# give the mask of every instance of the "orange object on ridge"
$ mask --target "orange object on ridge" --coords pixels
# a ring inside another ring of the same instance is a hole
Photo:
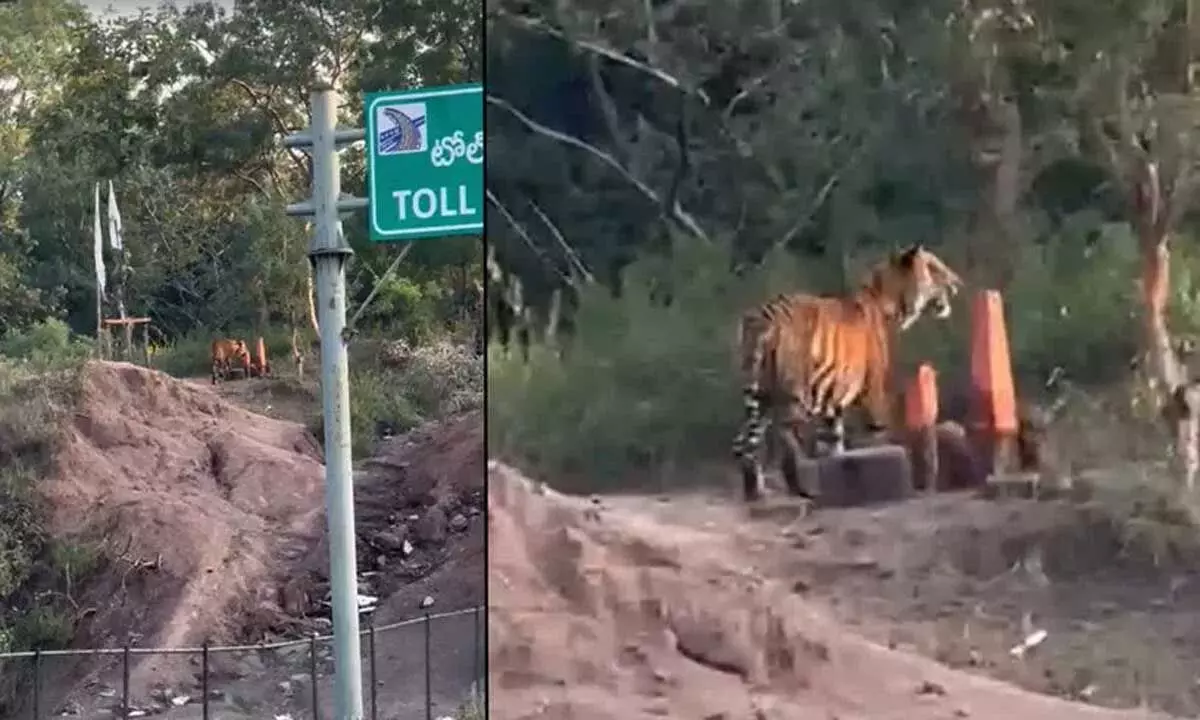
[[[984,429],[1000,434],[1015,434],[1018,430],[1015,393],[1011,359],[1001,296],[998,291],[988,290],[976,295],[972,304],[970,360],[972,391],[972,420]]]
[[[264,339],[259,337],[256,344],[256,351],[258,364],[260,371],[265,374],[267,367],[268,367]]]
[[[912,430],[926,429],[934,426],[937,422],[939,410],[938,403],[936,372],[930,364],[924,363],[919,368],[910,382],[905,394],[905,422],[907,429]]]

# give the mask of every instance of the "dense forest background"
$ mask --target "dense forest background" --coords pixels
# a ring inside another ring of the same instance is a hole
[[[131,315],[152,317],[159,346],[235,332],[286,336],[291,327],[309,328],[305,222],[284,216],[284,206],[308,196],[309,159],[302,151],[282,149],[279,137],[307,125],[308,95],[317,72],[331,78],[343,94],[341,123],[361,127],[361,94],[381,89],[480,81],[482,73],[479,5],[466,1],[400,3],[386,0],[315,2],[239,1],[229,13],[211,4],[166,5],[131,15],[94,15],[72,0],[23,0],[0,10],[0,329],[9,336],[57,320],[82,337],[95,335],[96,309],[92,246],[92,184],[113,181],[121,211],[128,253],[127,304]],[[361,329],[420,340],[470,322],[466,311],[483,264],[479,239],[462,238],[418,243],[361,318]],[[356,254],[349,269],[353,305],[369,293],[399,248],[369,242],[363,213],[346,218],[343,227]],[[361,147],[342,154],[345,192],[363,193],[364,155]],[[116,259],[105,241],[110,292],[116,284]]]
[[[1124,390],[1141,366],[1143,247],[1170,252],[1169,325],[1178,338],[1200,329],[1196,197],[1199,108],[1192,93],[1199,17],[1185,0],[1097,4],[1068,0],[805,1],[639,0],[552,3],[494,0],[486,5],[489,234],[498,267],[515,278],[535,340],[528,363],[495,349],[489,365],[493,449],[594,488],[652,477],[657,484],[701,460],[724,459],[740,413],[732,355],[734,322],[741,308],[778,290],[842,291],[856,285],[866,264],[899,247],[923,241],[961,271],[973,287],[1002,291],[1019,390],[1027,399],[1050,402],[1069,385],[1079,398]],[[966,301],[948,326],[925,322],[904,337],[904,362],[934,361],[945,393],[966,375]]]
[[[323,438],[306,223],[285,215],[286,205],[309,197],[310,160],[304,152],[283,149],[280,138],[307,126],[311,90],[320,75],[341,91],[340,124],[361,127],[363,93],[482,80],[482,6],[473,0],[238,0],[230,11],[206,2],[158,6],[138,12],[97,14],[76,0],[18,0],[0,5],[0,651],[60,647],[72,641],[77,608],[55,595],[114,559],[84,540],[48,536],[37,483],[56,471],[55,450],[80,398],[82,361],[109,353],[97,339],[96,277],[93,255],[93,190],[100,183],[109,293],[102,314],[115,318],[117,288],[123,279],[128,315],[152,319],[150,363],[154,368],[208,385],[211,340],[223,337],[266,340],[273,377],[218,385],[224,398],[261,413],[305,423]],[[475,346],[482,328],[483,243],[480,238],[432,239],[406,246],[369,242],[365,212],[346,215],[342,227],[355,253],[347,267],[350,315],[360,314],[349,343],[352,434],[355,460],[369,458],[378,440],[483,403],[483,362]],[[128,271],[119,275],[119,258],[108,242],[107,183],[112,183],[120,207]],[[342,153],[343,192],[364,195],[364,152],[360,146]],[[7,665],[0,686],[0,715],[9,710],[10,691],[28,680]],[[386,271],[407,250],[393,275]]]

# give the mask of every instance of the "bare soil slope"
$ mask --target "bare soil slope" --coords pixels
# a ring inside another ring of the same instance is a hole
[[[258,632],[285,628],[289,621],[277,603],[276,587],[317,538],[323,523],[323,471],[317,444],[302,426],[255,415],[222,401],[214,393],[131,364],[95,362],[85,368],[83,405],[65,434],[54,479],[42,487],[55,536],[81,535],[104,543],[112,565],[84,598],[76,598],[87,617],[82,645],[118,647],[130,641],[142,646],[195,646],[203,641],[230,642]],[[194,673],[187,663],[139,657],[130,676],[135,695],[144,697],[151,683],[174,684]]]
[[[770,558],[780,528],[724,513],[700,517],[686,511],[668,520],[650,498],[600,502],[558,495],[498,463],[490,465],[488,491],[491,715],[502,720],[553,717],[593,720],[652,718],[879,718],[1110,719],[1154,717],[1146,712],[1107,710],[1040,695],[873,643],[837,621],[821,602],[804,597]],[[763,534],[756,540],[738,531],[752,524]]]
[[[328,561],[321,454],[314,438],[301,424],[257,415],[224,399],[220,390],[129,364],[96,362],[85,367],[82,406],[64,430],[53,477],[41,486],[53,536],[103,544],[105,561],[92,577],[75,584],[72,600],[80,610],[76,647],[177,647],[279,640],[313,632],[328,633]],[[484,565],[482,414],[475,412],[386,442],[375,461],[356,474],[360,591],[378,596],[377,624],[482,604]],[[282,713],[311,718],[307,651],[212,656],[213,711],[226,718],[262,717]],[[88,716],[112,713],[120,701],[121,656],[46,662],[41,707]],[[166,718],[199,718],[200,683],[198,657],[134,655],[130,680],[132,707]],[[419,628],[379,635],[377,643],[381,717],[424,717],[424,657]],[[464,700],[480,661],[474,652],[476,627],[471,616],[434,625],[433,708],[447,713]],[[319,664],[323,716],[330,717],[332,663],[324,646]],[[426,596],[434,599],[433,607],[420,608]]]

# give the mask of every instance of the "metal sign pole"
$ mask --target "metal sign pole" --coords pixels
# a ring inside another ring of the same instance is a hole
[[[365,206],[365,199],[341,197],[338,145],[363,139],[363,130],[336,130],[337,93],[328,85],[317,85],[311,96],[311,125],[308,131],[286,137],[285,144],[290,147],[312,146],[312,200],[288,206],[288,215],[313,216],[315,229],[308,254],[313,266],[319,315],[321,359],[321,383],[324,425],[327,517],[330,542],[330,571],[335,651],[335,704],[337,720],[360,720],[363,716],[362,679],[359,627],[347,345],[342,333],[346,325],[346,298],[345,265],[352,252],[340,229],[339,212]]]

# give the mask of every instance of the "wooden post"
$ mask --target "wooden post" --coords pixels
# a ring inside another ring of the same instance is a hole
[[[996,290],[986,290],[976,295],[972,307],[971,342],[971,365],[972,407],[969,431],[985,474],[1002,473],[1012,470],[1015,458],[1015,441],[1018,429],[1016,412],[1015,391],[1001,295]]]
[[[931,494],[939,491],[938,442],[936,427],[938,419],[938,402],[936,372],[932,366],[926,363],[919,367],[905,392],[905,424],[908,436],[915,484],[922,484],[926,491]]]

